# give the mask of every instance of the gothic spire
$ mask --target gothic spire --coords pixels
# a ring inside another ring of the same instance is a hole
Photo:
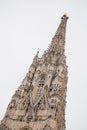
[[[11,101],[8,106],[7,109],[5,116],[2,121],[0,125],[0,130],[65,130],[65,112],[66,100],[67,80],[68,80],[67,73],[68,75],[66,63],[66,58],[64,54],[65,35],[66,29],[66,24],[68,17],[65,15],[63,15],[61,22],[59,26],[48,50],[49,51],[45,51],[41,58],[38,57],[38,51],[34,58],[32,63],[26,76],[22,82],[18,89],[13,96]]]
[[[60,25],[59,26],[51,42],[51,44],[48,50],[48,52],[50,52],[54,51],[54,52],[62,54],[64,51],[65,35],[66,33],[66,26],[67,20],[68,18],[66,14],[64,14],[61,19]]]

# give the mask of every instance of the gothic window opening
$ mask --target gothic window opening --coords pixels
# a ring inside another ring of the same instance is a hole
[[[40,80],[39,82],[39,86],[44,86],[44,80]]]
[[[45,83],[45,76],[42,76],[42,77],[39,82],[39,87],[43,87]]]

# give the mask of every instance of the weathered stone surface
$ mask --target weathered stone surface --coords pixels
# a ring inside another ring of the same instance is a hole
[[[65,130],[65,112],[66,100],[67,80],[67,73],[66,58],[64,53],[65,47],[64,49],[65,43],[65,36],[66,28],[67,16],[63,15],[61,22],[53,39],[52,40],[51,44],[47,51],[46,50],[40,59],[38,56],[38,51],[37,53],[33,60],[33,63],[32,63],[26,76],[21,84],[18,89],[13,96],[11,101],[8,106],[5,116],[2,121],[0,126],[0,130]]]

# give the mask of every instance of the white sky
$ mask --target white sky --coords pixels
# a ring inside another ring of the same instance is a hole
[[[0,0],[0,120],[2,119],[5,113],[7,106],[11,99],[11,98],[15,91],[21,83],[26,74],[34,56],[39,49],[41,55],[45,49],[46,50],[49,45],[51,40],[55,33],[57,28],[59,25],[61,18],[61,17],[65,12],[69,16],[68,25],[67,23],[66,44],[66,50],[68,69],[69,72],[68,77],[69,77],[68,84],[67,98],[66,117],[66,124],[67,130],[87,130],[87,68],[86,70],[87,64],[87,23],[87,0],[36,0],[38,1],[32,0]]]

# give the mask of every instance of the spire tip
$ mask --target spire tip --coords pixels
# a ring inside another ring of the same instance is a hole
[[[64,14],[61,19],[66,19],[66,21],[69,17],[68,18],[67,14]]]

